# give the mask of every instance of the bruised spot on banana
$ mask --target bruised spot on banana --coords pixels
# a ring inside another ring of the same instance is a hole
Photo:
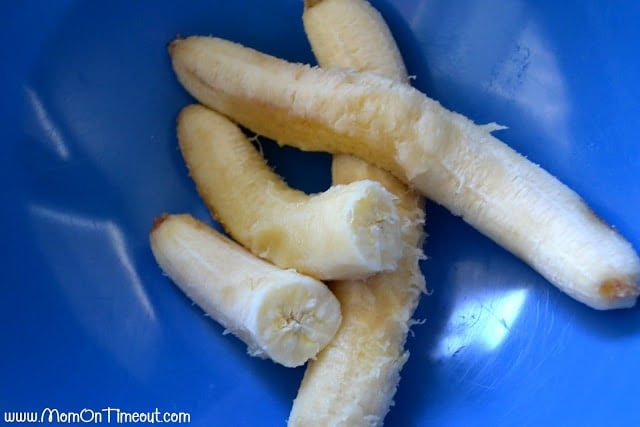
[[[529,264],[550,282],[572,297],[596,309],[614,309],[634,306],[640,290],[640,260],[630,243],[614,230],[591,215],[583,200],[571,189],[464,116],[450,111],[410,86],[376,74],[338,69],[323,69],[302,64],[293,64],[232,42],[212,37],[189,37],[171,43],[169,49],[174,69],[180,82],[196,99],[255,132],[283,144],[306,150],[356,155],[386,170],[449,210]],[[611,281],[617,283],[615,292],[609,292]]]

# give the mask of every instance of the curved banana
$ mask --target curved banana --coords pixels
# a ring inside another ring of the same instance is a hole
[[[183,109],[178,118],[178,140],[183,157],[200,194],[214,216],[233,238],[255,254],[283,268],[291,268],[321,280],[368,277],[375,273],[394,269],[402,252],[402,225],[394,202],[395,197],[377,182],[367,180],[331,187],[327,191],[313,195],[289,188],[285,182],[269,168],[265,160],[237,126],[221,115],[200,105],[192,105]]]
[[[342,305],[343,321],[334,338],[308,365],[288,420],[289,427],[324,425],[329,426],[380,426],[391,406],[400,378],[400,372],[409,354],[404,348],[412,317],[426,284],[418,263],[423,256],[421,248],[424,237],[424,199],[390,174],[358,158],[348,155],[335,155],[332,164],[333,185],[365,179],[372,179],[380,182],[398,198],[396,202],[400,216],[408,226],[403,230],[404,252],[396,270],[379,274],[363,281],[345,280],[328,284]],[[359,70],[368,70],[402,81],[407,81],[406,71],[398,49],[382,16],[366,0],[323,0],[311,5],[307,1],[303,16],[305,30],[319,64],[323,67],[349,67]]]
[[[173,41],[169,47],[174,69],[181,83],[198,100],[256,132],[279,142],[306,150],[353,154],[389,171],[452,212],[526,262],[558,288],[574,298],[596,309],[613,309],[633,306],[640,291],[640,259],[629,242],[592,212],[578,195],[551,175],[493,136],[490,127],[476,125],[468,118],[450,111],[410,86],[375,74],[332,69],[313,68],[302,64],[293,64],[225,40],[209,37],[191,37]]]
[[[231,240],[189,215],[163,215],[157,219],[150,234],[151,248],[156,259],[162,269],[178,287],[216,321],[247,344],[249,354],[269,359],[288,367],[299,366],[315,356],[333,337],[341,321],[340,304],[327,287],[321,282],[290,270],[283,270],[256,257]]]

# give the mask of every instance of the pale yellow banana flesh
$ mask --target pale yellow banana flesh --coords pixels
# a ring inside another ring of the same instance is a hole
[[[215,217],[233,238],[255,254],[283,268],[292,268],[321,280],[332,280],[348,278],[364,278],[379,272],[395,269],[402,250],[402,228],[394,196],[378,183],[370,180],[335,186],[322,193],[311,195],[289,188],[285,182],[271,170],[263,158],[239,128],[225,117],[203,106],[192,105],[183,109],[178,119],[178,138],[182,154],[200,194]]]
[[[624,308],[634,305],[639,292],[640,260],[631,245],[608,225],[602,222],[571,189],[494,137],[486,127],[478,126],[463,116],[449,111],[410,86],[374,74],[315,68],[300,64],[292,64],[231,42],[211,37],[191,37],[174,41],[169,48],[176,74],[187,90],[200,101],[256,132],[279,142],[306,150],[353,154],[389,171],[428,197],[441,204],[529,264],[562,291],[596,309]]]
[[[308,365],[290,415],[288,426],[334,425],[339,426],[381,426],[385,416],[391,406],[400,378],[400,372],[408,357],[408,352],[404,351],[404,345],[411,323],[411,316],[421,295],[422,277],[420,271],[411,270],[414,266],[409,259],[403,259],[406,265],[391,273],[382,273],[367,280],[365,285],[347,281],[342,281],[332,285],[331,289],[345,308],[343,312],[343,323],[333,340]],[[401,290],[393,289],[397,285]]]
[[[315,57],[319,65],[324,68],[335,67],[351,68],[357,71],[370,71],[404,83],[409,80],[404,62],[391,32],[380,13],[365,0],[322,0],[320,1],[306,1],[303,16],[304,27]]]
[[[391,405],[400,377],[400,370],[409,356],[403,347],[411,324],[411,319],[425,285],[418,261],[422,258],[421,244],[423,235],[423,212],[419,207],[421,198],[410,191],[398,201],[399,205],[414,205],[414,210],[401,211],[400,218],[411,218],[403,234],[406,246],[395,271],[378,274],[363,281],[347,280],[332,282],[330,288],[341,303],[343,318],[342,324],[332,341],[309,363],[289,417],[288,423],[289,427],[323,425],[367,426],[381,424]],[[382,172],[356,158],[352,158],[349,175],[353,177],[367,168]],[[361,175],[370,178],[372,174],[365,172]],[[340,155],[343,161],[351,156]]]
[[[344,320],[334,338],[308,365],[288,420],[289,427],[322,425],[341,426],[362,426],[381,425],[391,406],[400,378],[400,372],[408,356],[404,346],[413,314],[425,285],[419,264],[424,233],[424,199],[389,173],[358,158],[345,154],[334,156],[332,167],[333,184],[343,184],[363,179],[372,179],[380,182],[399,198],[396,202],[401,216],[409,226],[404,229],[403,237],[405,244],[403,255],[395,271],[377,275],[364,281],[347,280],[330,283],[330,287],[340,302]],[[319,64],[323,67],[348,67],[376,72],[404,82],[407,78],[404,64],[389,30],[380,14],[365,0],[323,0],[312,6],[307,4],[303,17],[306,33]]]
[[[270,359],[287,367],[299,366],[315,356],[333,337],[341,321],[340,303],[323,283],[294,271],[281,269],[256,257],[236,243],[189,215],[164,215],[157,220],[150,235],[151,248],[156,259],[162,269],[182,291],[216,321],[247,344],[249,354]]]

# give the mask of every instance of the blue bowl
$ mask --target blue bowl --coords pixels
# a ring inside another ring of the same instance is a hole
[[[177,112],[192,100],[176,81],[165,48],[176,35],[209,34],[227,38],[293,61],[314,62],[301,22],[302,0],[245,1],[26,1],[5,4],[0,17],[1,144],[0,173],[5,186],[1,216],[0,265],[4,277],[0,297],[0,409],[5,417],[22,411],[97,419],[117,421],[117,412],[189,413],[192,426],[284,425],[304,369],[289,369],[245,355],[245,346],[208,318],[161,273],[149,250],[148,235],[154,216],[163,212],[186,212],[212,222],[191,181],[176,145],[175,122]],[[373,2],[387,20],[396,37],[416,86],[448,107],[482,123],[496,121],[509,127],[499,137],[578,191],[597,212],[640,249],[640,145],[638,139],[640,100],[640,3],[595,1],[398,0]],[[640,413],[634,391],[640,342],[640,312],[636,309],[597,313],[560,293],[531,269],[437,205],[428,204],[425,274],[432,294],[423,298],[415,316],[425,322],[415,326],[407,344],[411,353],[386,426],[640,426]],[[265,155],[290,184],[311,193],[329,186],[329,155],[282,149],[265,140]]]

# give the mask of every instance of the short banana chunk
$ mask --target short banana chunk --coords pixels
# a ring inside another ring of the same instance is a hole
[[[150,235],[151,248],[156,259],[162,269],[178,287],[216,321],[247,344],[249,354],[269,359],[288,367],[299,366],[315,356],[333,337],[341,322],[340,304],[328,288],[321,282],[290,270],[283,270],[256,257],[236,243],[189,215],[163,215],[157,219]]]
[[[389,171],[453,213],[525,261],[560,289],[576,299],[596,309],[624,308],[634,305],[640,290],[640,260],[629,242],[592,212],[578,195],[551,175],[490,134],[492,127],[478,126],[464,116],[450,111],[410,86],[375,74],[335,69],[314,68],[301,64],[293,64],[225,40],[211,37],[190,37],[173,41],[168,48],[179,80],[196,99],[255,132],[285,144],[308,150],[356,155]]]
[[[325,192],[311,195],[289,188],[285,182],[269,168],[264,159],[239,128],[225,117],[203,106],[193,105],[184,108],[178,119],[178,138],[182,153],[198,191],[214,216],[233,238],[255,254],[283,268],[291,268],[321,280],[368,277],[376,273],[395,269],[402,252],[402,226],[394,201],[396,197],[377,182],[366,180],[331,187]]]
[[[412,323],[411,319],[425,287],[425,281],[418,262],[423,258],[422,247],[424,236],[424,199],[389,173],[351,155],[335,155],[332,164],[333,185],[337,185],[364,179],[372,179],[380,182],[397,197],[398,212],[406,225],[403,231],[404,250],[396,270],[376,275],[363,281],[347,280],[333,282],[329,286],[341,303],[343,321],[334,338],[308,365],[288,420],[289,427],[321,426],[364,427],[381,426],[391,406],[400,378],[400,372],[409,355],[405,348],[405,341]],[[350,67],[360,70],[369,70],[403,82],[407,80],[406,70],[398,49],[382,16],[366,0],[322,0],[313,4],[306,2],[303,18],[306,33],[319,64],[323,67]]]

